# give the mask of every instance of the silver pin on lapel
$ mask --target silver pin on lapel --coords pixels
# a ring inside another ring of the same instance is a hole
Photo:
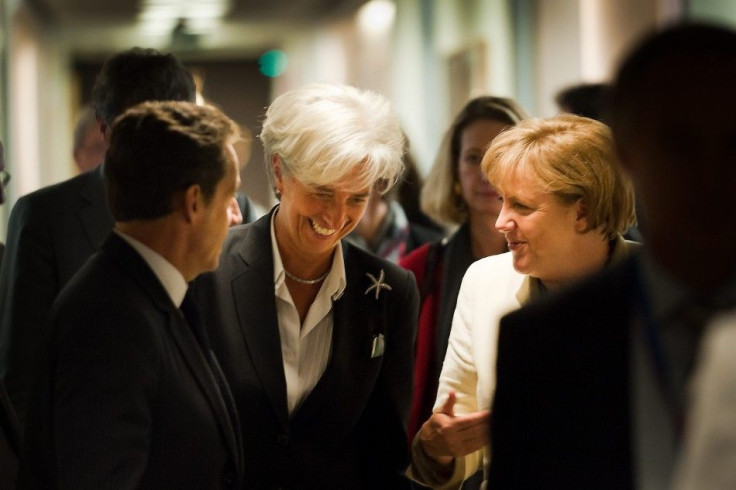
[[[369,273],[366,274],[372,282],[371,286],[367,288],[364,294],[367,295],[373,290],[375,291],[375,298],[377,301],[382,290],[392,291],[392,287],[384,281],[385,277],[385,273],[383,269],[381,269],[378,279],[373,275]]]

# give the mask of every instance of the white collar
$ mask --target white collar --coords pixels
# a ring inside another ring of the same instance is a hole
[[[161,255],[146,245],[121,231],[117,229],[112,230],[134,248],[147,264],[158,279],[166,291],[176,307],[180,306],[186,293],[188,286],[181,272]]]

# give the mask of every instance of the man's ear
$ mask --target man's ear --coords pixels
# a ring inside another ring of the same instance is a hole
[[[586,202],[583,198],[579,198],[573,205],[574,210],[575,214],[575,231],[578,233],[584,233],[589,231],[589,209]]]
[[[194,221],[199,213],[201,213],[203,204],[201,188],[199,184],[194,184],[175,196],[175,201],[174,206],[179,208],[182,215],[187,223],[190,223]]]

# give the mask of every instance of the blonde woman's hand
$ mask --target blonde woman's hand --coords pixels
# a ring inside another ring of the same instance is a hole
[[[454,458],[469,454],[485,447],[490,442],[490,411],[480,411],[467,414],[454,415],[454,407],[456,400],[455,392],[451,391],[440,411],[434,413],[422,426],[419,433],[419,442],[426,454],[442,466],[447,467],[453,462]]]

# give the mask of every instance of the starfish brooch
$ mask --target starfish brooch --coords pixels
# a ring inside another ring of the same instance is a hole
[[[366,274],[370,279],[372,281],[372,285],[367,288],[364,294],[367,295],[373,290],[375,290],[375,299],[378,300],[379,299],[379,295],[382,289],[387,289],[385,290],[392,291],[392,287],[388,284],[384,282],[385,277],[385,273],[383,269],[381,269],[378,279],[373,274],[367,273]]]

